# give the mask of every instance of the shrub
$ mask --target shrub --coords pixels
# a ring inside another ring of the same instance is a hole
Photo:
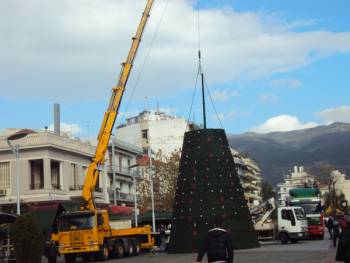
[[[33,219],[28,215],[20,215],[16,220],[11,226],[10,231],[10,237],[14,247],[16,259],[18,263],[40,263],[43,253],[44,245],[44,241],[43,237]]]

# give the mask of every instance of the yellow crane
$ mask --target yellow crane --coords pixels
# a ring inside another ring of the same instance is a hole
[[[122,65],[118,83],[113,89],[107,111],[105,112],[98,136],[98,142],[95,154],[88,168],[82,192],[82,200],[81,211],[70,213],[65,213],[60,216],[58,220],[58,231],[52,235],[52,241],[56,243],[59,253],[64,255],[67,263],[73,263],[77,257],[81,257],[85,261],[89,261],[93,259],[105,260],[111,257],[119,258],[125,255],[139,255],[141,248],[152,248],[155,242],[151,236],[151,230],[150,226],[117,230],[110,227],[108,211],[102,210],[96,208],[93,195],[99,175],[99,168],[105,163],[105,156],[123,95],[141,40],[154,0],[148,0],[135,36],[132,40],[132,44],[126,60]],[[57,258],[51,257],[49,261],[54,262]]]
[[[99,168],[104,162],[106,153],[114,125],[117,116],[121,101],[133,64],[141,39],[147,21],[153,4],[153,0],[148,0],[146,7],[134,38],[128,55],[126,61],[122,63],[122,67],[117,86],[112,89],[112,94],[107,111],[105,112],[102,124],[99,131],[97,148],[91,163],[88,168],[83,189],[82,196],[85,202],[82,208],[83,209],[95,210],[95,206],[93,197],[93,193],[99,176]]]

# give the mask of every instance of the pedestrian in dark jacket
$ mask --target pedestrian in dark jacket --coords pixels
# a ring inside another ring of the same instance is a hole
[[[341,261],[345,263],[350,263],[350,217],[349,215],[345,217],[345,220],[347,224],[347,226],[344,230],[340,236],[336,255],[336,259],[337,261]]]
[[[337,239],[339,239],[340,233],[340,227],[339,222],[335,219],[333,222],[333,226],[332,230],[333,234],[333,246],[336,247],[337,243]]]
[[[201,262],[202,259],[205,253],[207,253],[208,263],[232,263],[234,255],[232,241],[231,236],[223,227],[223,221],[221,217],[217,217],[214,221],[214,228],[209,231],[206,236],[204,245],[203,245],[198,254],[197,263]]]

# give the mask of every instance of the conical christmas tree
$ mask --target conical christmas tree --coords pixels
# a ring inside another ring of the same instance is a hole
[[[174,205],[170,243],[169,248],[169,253],[185,253],[196,252],[203,243],[208,230],[212,228],[215,217],[222,216],[224,223],[224,227],[231,233],[234,246],[235,249],[242,249],[258,247],[259,246],[242,188],[236,171],[234,162],[228,144],[224,129],[204,129],[192,131],[185,133]]]

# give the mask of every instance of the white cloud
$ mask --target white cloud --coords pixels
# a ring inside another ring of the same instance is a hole
[[[25,0],[0,1],[0,24],[5,26],[0,26],[0,54],[1,66],[0,86],[3,87],[2,96],[13,98],[21,96],[27,99],[41,97],[59,100],[86,99],[99,99],[107,97],[118,76],[120,62],[124,61],[146,1],[134,0],[107,0],[103,1],[87,0]],[[203,64],[210,85],[215,84],[229,83],[240,78],[255,78],[264,77],[276,72],[283,72],[298,68],[329,55],[350,52],[350,32],[309,31],[297,32],[296,27],[308,25],[309,21],[291,21],[287,23],[277,19],[269,19],[272,14],[265,13],[241,12],[226,7],[200,10],[202,53]],[[177,0],[170,2],[153,49],[149,57],[141,79],[142,87],[135,94],[140,98],[146,96],[172,96],[174,90],[191,87],[197,70],[197,20],[197,11],[192,0]],[[128,89],[134,85],[135,79],[149,46],[166,1],[156,1],[151,15],[129,84]]]
[[[77,124],[69,124],[61,122],[60,124],[60,128],[61,132],[64,132],[68,134],[72,137],[74,137],[80,135],[82,131],[81,127]],[[54,125],[52,124],[50,124],[48,128],[51,131],[55,130],[54,129]]]
[[[302,84],[302,82],[296,79],[275,79],[270,82],[270,86],[274,88],[287,88],[293,90],[298,89]]]
[[[345,122],[350,123],[350,106],[340,106],[338,107],[326,109],[316,114],[317,116],[321,117],[324,121],[325,122],[329,124],[335,122]]]
[[[289,115],[281,115],[270,118],[262,124],[258,126],[251,129],[251,131],[259,133],[264,133],[275,132],[280,131],[280,132],[296,130],[311,128],[317,126],[317,124],[312,122],[306,123],[301,123],[297,117]]]
[[[211,95],[214,102],[215,101],[225,102],[227,101],[233,96],[238,96],[239,94],[240,93],[236,90],[232,90],[227,88],[226,89],[220,90],[214,90]]]
[[[268,93],[264,94],[259,95],[259,100],[263,103],[267,104],[274,103],[278,101],[278,96],[274,94]]]

